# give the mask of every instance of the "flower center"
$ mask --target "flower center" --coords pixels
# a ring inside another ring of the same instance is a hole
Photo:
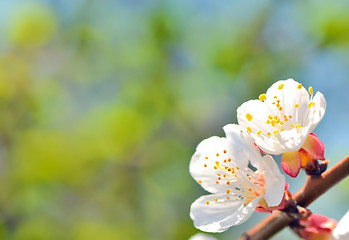
[[[242,166],[238,166],[239,161],[235,161],[233,157],[224,149],[223,154],[217,153],[214,160],[208,157],[204,157],[206,162],[203,165],[213,171],[217,178],[214,179],[215,183],[220,190],[226,192],[226,199],[244,200],[246,205],[251,201],[257,197],[263,195],[265,190],[264,187],[265,184],[264,171],[254,171],[252,168],[254,167]],[[212,201],[217,202],[221,200],[217,198]],[[210,161],[214,161],[213,168],[211,163],[209,164]],[[209,200],[205,203],[209,205]],[[202,181],[200,180],[197,182],[202,183]]]
[[[281,100],[275,94],[271,105],[267,104],[270,109],[270,112],[274,113],[273,115],[269,115],[265,120],[265,124],[268,125],[266,129],[270,129],[270,125],[273,129],[265,134],[268,136],[276,135],[279,133],[286,130],[297,129],[297,132],[300,132],[302,126],[299,122],[299,118],[300,104],[297,103],[293,106],[296,110],[294,115],[286,114],[284,107],[282,104],[285,95],[281,94]],[[311,98],[308,104],[309,109],[315,106],[315,103],[312,101],[313,97],[313,90],[310,86],[308,91],[310,92]],[[250,113],[246,113],[246,118],[248,121],[252,121],[253,117]],[[258,98],[262,101],[266,100],[266,94],[261,94]],[[284,90],[284,84],[279,84],[278,90]],[[262,130],[256,130],[256,134],[261,136]],[[247,126],[247,131],[252,133],[252,128],[249,126]],[[297,89],[302,89],[302,84],[298,84]]]

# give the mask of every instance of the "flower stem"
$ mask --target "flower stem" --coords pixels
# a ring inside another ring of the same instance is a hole
[[[319,177],[309,176],[305,184],[293,197],[299,206],[306,207],[323,194],[330,189],[339,182],[349,175],[349,155],[343,159],[332,167],[326,171]],[[261,222],[240,237],[239,240],[265,240],[269,238],[281,230],[289,224],[294,219],[285,212],[276,210]]]

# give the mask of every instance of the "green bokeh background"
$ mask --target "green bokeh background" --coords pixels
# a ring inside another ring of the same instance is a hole
[[[327,102],[327,113],[315,132],[325,144],[327,157],[331,166],[348,154],[349,82],[349,1],[297,1],[178,0],[135,0],[103,1],[81,0],[72,1],[56,0],[44,1],[0,0],[0,239],[22,240],[67,239],[87,240],[132,239],[187,239],[199,231],[195,229],[189,216],[190,204],[204,192],[188,173],[189,162],[197,144],[203,139],[213,135],[223,136],[222,126],[236,122],[236,108],[245,101],[255,98],[277,80],[293,78],[325,94]],[[349,181],[345,180],[309,207],[314,212],[324,214],[338,220],[349,208]],[[267,215],[256,212],[249,221],[222,234],[213,234],[219,239],[235,239]],[[288,178],[293,192],[300,188],[306,176],[302,172],[296,180]],[[297,239],[287,229],[272,239]]]

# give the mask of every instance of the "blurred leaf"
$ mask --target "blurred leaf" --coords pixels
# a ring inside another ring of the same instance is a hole
[[[27,47],[36,47],[44,44],[52,38],[56,31],[58,23],[55,15],[53,11],[47,6],[41,4],[33,3],[25,3],[25,4],[17,8],[15,13],[9,26],[9,35],[11,40],[17,45]]]
[[[59,232],[56,224],[48,219],[37,217],[33,217],[35,218],[31,218],[31,221],[26,221],[20,224],[17,230],[16,231],[13,239],[16,240],[45,240],[50,239],[55,240],[55,239],[59,240],[63,232]]]
[[[75,231],[75,235],[74,239],[79,240],[92,240],[99,239],[108,240],[123,239],[127,240],[138,239],[145,239],[143,234],[141,232],[139,226],[131,223],[119,225],[112,225],[106,222],[91,221],[89,222],[83,222],[76,224]]]

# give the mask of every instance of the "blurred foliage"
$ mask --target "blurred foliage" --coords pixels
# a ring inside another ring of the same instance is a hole
[[[274,81],[291,77],[304,79],[303,67],[309,60],[309,56],[334,48],[348,48],[348,4],[316,1],[287,3],[283,1],[256,1],[249,3],[218,1],[148,1],[142,0],[122,1],[29,1],[25,3],[18,1],[0,1],[2,35],[0,39],[0,209],[0,239],[68,239],[187,239],[197,232],[189,216],[189,205],[204,192],[191,178],[188,171],[190,158],[198,142],[210,135],[223,135],[221,127],[225,124],[236,121],[235,110],[241,103],[262,93]],[[219,235],[222,238],[233,239],[251,226],[246,224]]]
[[[25,47],[38,47],[44,45],[54,34],[56,30],[57,26],[57,22],[56,17],[51,9],[40,4],[25,4],[22,6],[18,6],[16,10],[13,15],[12,19],[10,19],[11,23],[9,27],[9,36],[12,42],[17,45]]]

